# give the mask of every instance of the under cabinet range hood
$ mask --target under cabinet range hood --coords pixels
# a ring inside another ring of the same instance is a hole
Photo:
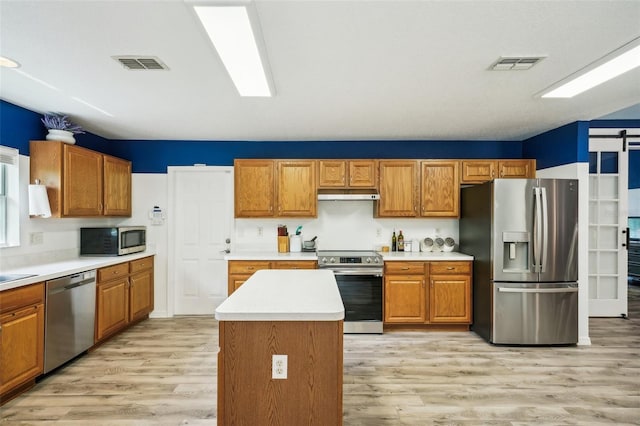
[[[379,200],[380,196],[376,189],[320,189],[318,192],[318,200],[341,201],[352,201],[356,200],[369,201]]]

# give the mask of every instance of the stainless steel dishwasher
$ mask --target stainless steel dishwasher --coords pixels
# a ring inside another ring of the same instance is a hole
[[[47,373],[87,350],[93,345],[94,339],[96,285],[96,271],[92,270],[63,277],[46,282],[45,323],[45,342],[44,373]]]

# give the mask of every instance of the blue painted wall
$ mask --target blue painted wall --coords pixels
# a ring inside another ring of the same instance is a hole
[[[633,189],[640,188],[640,150],[630,150],[629,153],[629,189]]]
[[[588,162],[588,150],[589,122],[580,121],[565,125],[556,129],[551,130],[523,141],[523,158],[535,158],[537,169],[542,169],[579,162]]]
[[[165,173],[167,166],[191,165],[197,163],[212,165],[232,165],[234,158],[535,158],[539,169],[565,164],[588,161],[588,127],[640,127],[640,120],[601,120],[589,122],[575,122],[547,132],[521,142],[469,141],[322,141],[286,142],[279,141],[263,142],[248,141],[230,142],[226,141],[136,140],[109,140],[90,133],[76,135],[77,145],[131,160],[135,173]],[[22,155],[29,155],[28,142],[43,139],[47,132],[40,120],[41,114],[25,109],[0,99],[0,144],[18,149]],[[630,151],[629,188],[640,188],[640,151]]]
[[[47,130],[41,121],[42,115],[2,100],[0,100],[0,145],[17,148],[22,155],[29,155],[29,140],[44,140],[47,133]],[[108,146],[108,140],[97,135],[89,133],[75,135],[76,143],[81,146],[96,150],[103,153]]]
[[[522,158],[521,142],[465,141],[307,141],[302,142],[286,141],[240,141],[236,142],[220,141],[135,141],[109,141],[110,154],[133,160],[133,172],[144,173],[164,173],[167,166],[193,165],[195,162],[210,165],[232,165],[235,158],[400,158]]]
[[[24,155],[28,155],[29,151],[29,140],[34,140],[43,139],[46,134],[46,130],[40,120],[41,115],[4,101],[0,101],[0,145],[8,146],[19,150],[20,154]]]
[[[135,140],[108,140],[99,136],[88,133],[76,135],[77,145],[130,160],[133,164],[133,173],[165,173],[168,166],[180,166],[201,163],[209,165],[233,165],[233,158],[522,158],[522,143],[518,141],[508,142],[486,141],[299,141],[233,141]],[[34,139],[43,139],[47,131],[39,120],[42,115],[0,100],[0,126],[3,130],[1,144],[19,149],[21,154],[28,155],[28,141]]]

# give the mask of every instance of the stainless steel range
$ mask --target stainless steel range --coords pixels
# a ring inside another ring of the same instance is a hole
[[[383,279],[383,260],[381,255],[373,251],[317,251],[319,269],[331,269],[334,273],[345,310],[344,333],[383,333],[383,301],[382,297]]]

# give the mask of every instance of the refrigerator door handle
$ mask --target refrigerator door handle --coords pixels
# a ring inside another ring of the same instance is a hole
[[[540,267],[542,235],[542,216],[541,193],[541,187],[534,187],[534,201],[535,207],[533,237],[533,272],[536,273],[540,272]]]
[[[526,288],[528,289],[522,288],[511,288],[499,287],[497,292],[508,293],[573,293],[578,292],[578,287],[554,288]]]
[[[541,231],[542,241],[540,253],[541,256],[539,260],[540,268],[540,272],[546,272],[547,266],[547,259],[549,243],[548,238],[549,238],[548,225],[548,212],[547,197],[546,188],[540,188],[541,192],[542,220],[542,229]]]

